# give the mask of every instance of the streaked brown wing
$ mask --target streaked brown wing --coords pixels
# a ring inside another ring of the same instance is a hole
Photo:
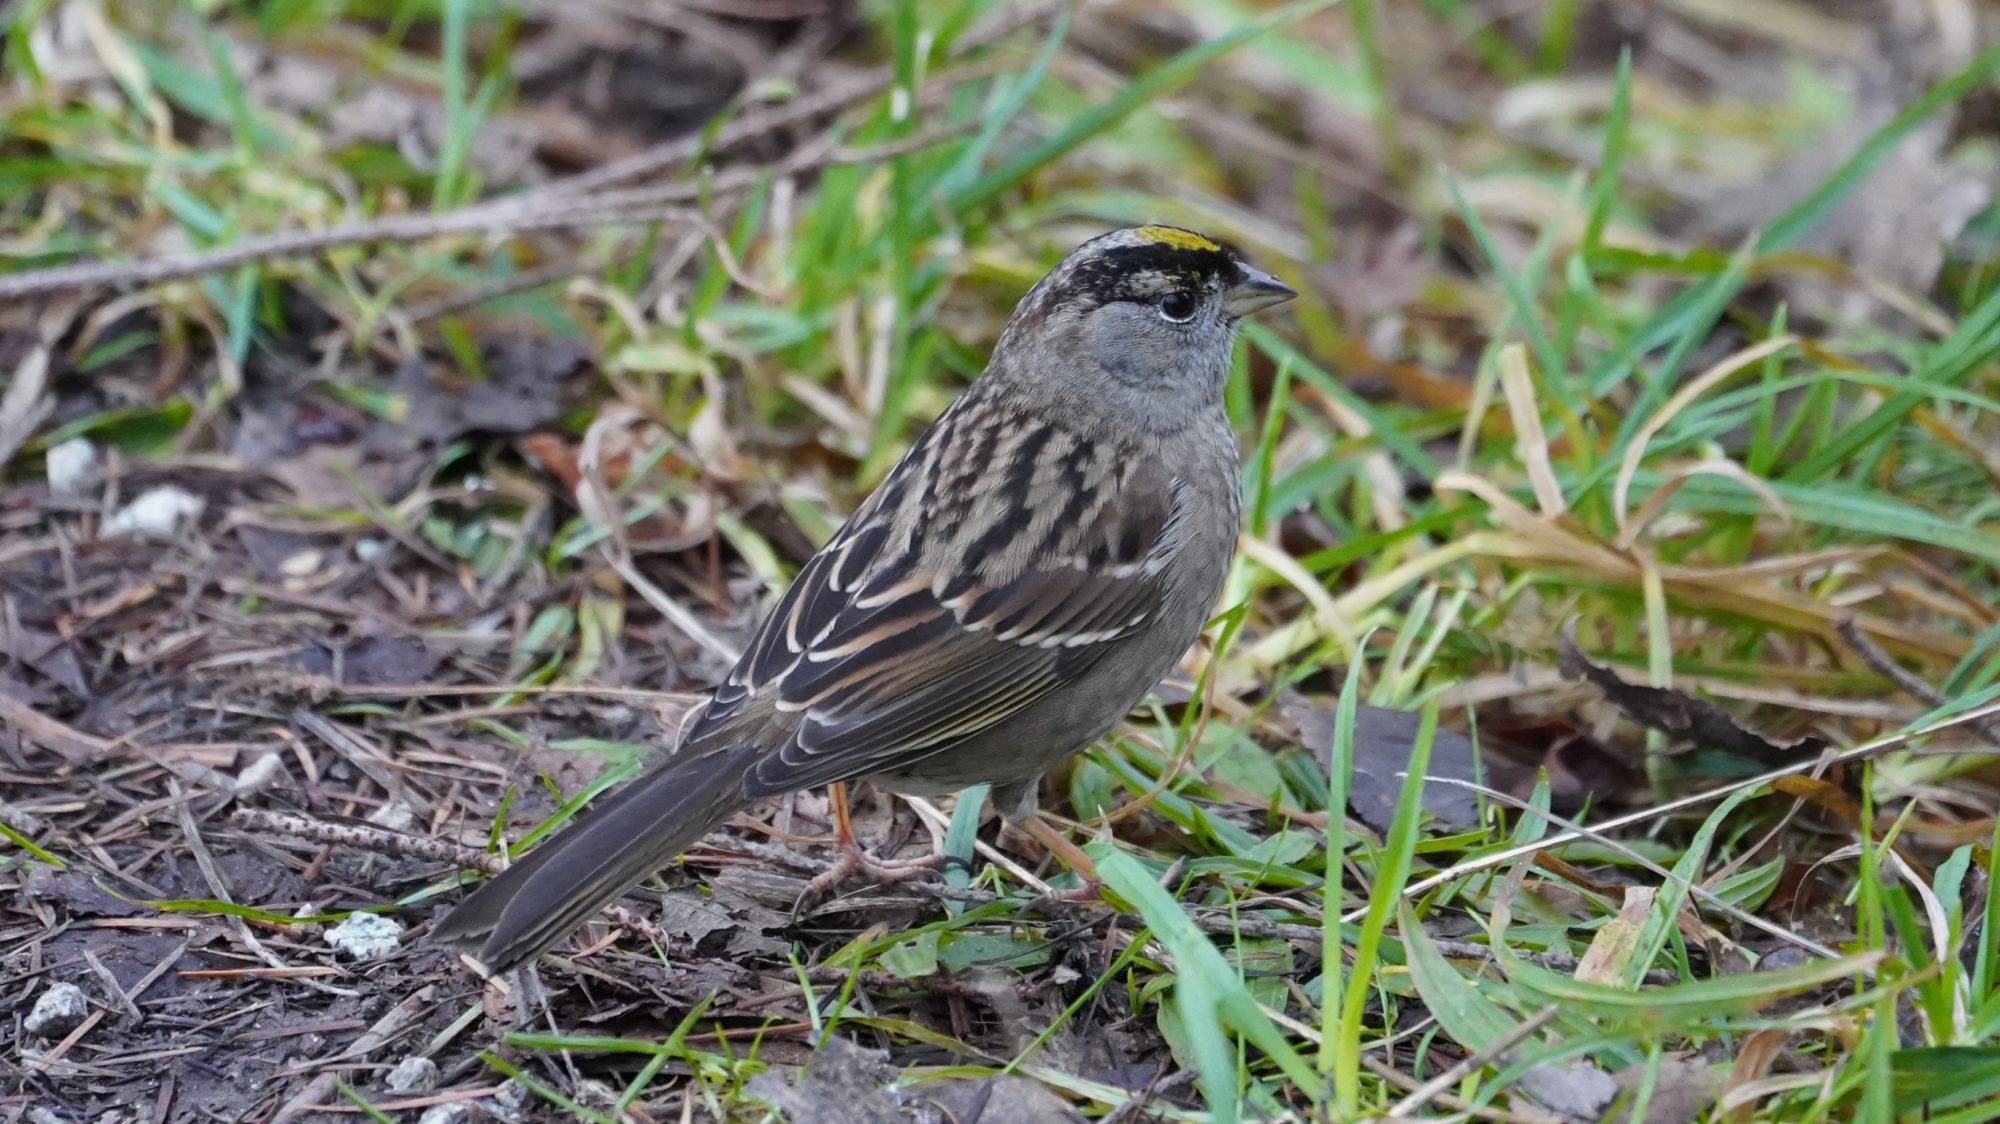
[[[1042,532],[1052,548],[1024,568],[991,548],[996,527],[1012,516],[1002,510],[989,525],[956,527],[964,549],[935,549],[918,534],[894,534],[896,528],[930,526],[903,481],[923,474],[899,472],[883,484],[883,493],[801,570],[688,740],[743,734],[746,717],[770,739],[772,750],[752,767],[746,789],[753,798],[849,778],[897,771],[995,725],[1081,673],[1145,623],[1162,600],[1161,555],[1174,547],[1180,487],[1162,467],[1130,464],[1102,485],[1107,490],[1074,522]]]

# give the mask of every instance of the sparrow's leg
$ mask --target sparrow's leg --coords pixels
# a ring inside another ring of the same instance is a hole
[[[845,783],[835,782],[829,785],[829,809],[833,824],[833,842],[840,855],[833,866],[813,879],[808,885],[802,899],[809,899],[830,890],[850,874],[862,874],[878,884],[893,884],[935,870],[941,858],[934,854],[914,859],[888,860],[878,858],[868,853],[855,838],[849,813]]]
[[[1059,829],[1040,814],[1038,804],[1040,777],[1023,782],[1015,782],[997,787],[992,792],[993,805],[1007,824],[1027,836],[1071,870],[1082,880],[1082,885],[1070,890],[1057,891],[1054,896],[1067,900],[1088,900],[1096,898],[1100,882],[1096,875],[1093,861]]]

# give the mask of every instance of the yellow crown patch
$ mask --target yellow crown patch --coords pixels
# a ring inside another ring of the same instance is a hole
[[[1137,237],[1177,249],[1204,252],[1221,252],[1222,246],[1205,237],[1182,229],[1157,225],[1140,226],[1134,233]]]

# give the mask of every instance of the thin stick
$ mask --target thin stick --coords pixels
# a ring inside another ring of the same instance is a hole
[[[1906,693],[1931,706],[1943,706],[1949,701],[1944,694],[1931,684],[1907,670],[1891,656],[1850,617],[1835,624],[1836,633],[1869,667],[1889,680]],[[1973,719],[1972,725],[1988,740],[2000,746],[2000,722],[1989,717]]]
[[[861,149],[823,149],[765,165],[730,170],[727,174],[635,189],[606,191],[599,188],[687,158],[683,141],[656,151],[680,153],[671,161],[647,153],[536,190],[434,214],[404,214],[340,223],[323,229],[283,231],[252,237],[212,250],[127,262],[91,261],[0,276],[0,300],[79,289],[149,284],[225,270],[262,260],[311,254],[341,247],[376,242],[410,242],[451,234],[479,233],[510,235],[542,230],[675,221],[701,225],[707,221],[698,212],[664,205],[746,189],[772,172],[795,175],[838,164],[874,162],[918,149],[972,128],[969,124],[924,133]]]
[[[320,843],[342,845],[375,850],[396,857],[409,857],[449,863],[459,868],[479,870],[490,875],[500,873],[505,865],[499,856],[443,839],[411,835],[371,825],[350,822],[334,823],[299,815],[239,807],[232,816],[237,827],[247,830],[267,832]]]
[[[66,290],[155,283],[224,270],[266,259],[309,254],[340,247],[380,241],[415,241],[446,234],[473,233],[509,233],[603,224],[609,221],[642,221],[639,217],[616,211],[609,219],[601,209],[531,210],[521,200],[509,199],[469,206],[440,214],[405,214],[343,223],[317,230],[293,230],[252,237],[214,250],[127,262],[93,261],[0,276],[0,301]],[[660,221],[674,216],[664,213],[646,217],[643,221]]]
[[[1413,898],[1471,872],[1505,865],[1523,857],[1654,820],[1723,799],[1736,791],[1759,787],[1775,780],[1873,756],[1917,738],[1960,725],[1971,724],[2000,714],[2000,701],[1967,712],[1945,718],[1913,731],[1886,736],[1845,751],[1785,767],[1648,807],[1595,824],[1589,830],[1566,830],[1542,840],[1517,845],[1474,859],[1468,860],[1405,887],[1404,896]],[[1342,918],[1343,923],[1357,923],[1367,911],[1360,908]]]

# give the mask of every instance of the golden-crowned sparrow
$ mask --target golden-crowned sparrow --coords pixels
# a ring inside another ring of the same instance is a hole
[[[990,781],[996,806],[1012,820],[1031,814],[1041,773],[1104,734],[1180,659],[1214,606],[1235,546],[1239,510],[1237,453],[1222,402],[1238,318],[1296,294],[1209,238],[1178,228],[1142,225],[1084,242],[1030,290],[1012,314],[982,376],[941,415],[831,540],[807,563],[671,755],[479,889],[436,925],[432,939],[474,954],[491,971],[529,961],[739,809],[759,799],[858,777],[907,792],[942,792]]]

